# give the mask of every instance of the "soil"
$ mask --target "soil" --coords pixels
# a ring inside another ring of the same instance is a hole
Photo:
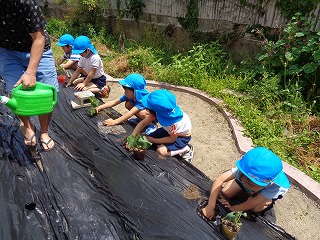
[[[194,147],[194,155],[192,163],[195,166],[213,180],[217,176],[223,172],[235,166],[235,161],[240,159],[241,155],[238,151],[229,126],[227,121],[215,106],[209,104],[197,97],[184,92],[172,91],[176,96],[178,105],[190,116],[192,123],[192,138],[191,143]],[[283,199],[277,201],[275,207],[277,219],[277,225],[283,228],[289,233],[297,238],[302,240],[307,239],[320,239],[319,233],[320,207],[297,187],[293,185]],[[110,83],[111,89],[109,100],[114,99],[123,94],[123,90],[120,84],[116,83]],[[126,112],[124,105],[122,104],[113,108],[122,114]],[[158,88],[152,87],[146,87],[150,92]]]

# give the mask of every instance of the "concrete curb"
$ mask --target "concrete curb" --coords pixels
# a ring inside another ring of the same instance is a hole
[[[238,151],[242,154],[253,148],[253,144],[252,140],[244,135],[244,129],[238,119],[223,107],[223,101],[219,99],[214,98],[203,92],[199,90],[188,87],[173,85],[171,84],[147,80],[147,86],[151,86],[188,93],[198,97],[208,103],[214,105],[225,118],[228,122],[229,125],[232,130],[232,133],[235,140]],[[320,184],[299,170],[287,163],[283,161],[283,168],[291,183],[297,186],[313,200],[320,205]],[[112,79],[108,78],[108,81],[113,82],[118,82],[119,79]]]

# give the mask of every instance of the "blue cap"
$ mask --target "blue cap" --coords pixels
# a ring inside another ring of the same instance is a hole
[[[140,90],[144,89],[146,85],[146,81],[144,77],[140,74],[134,73],[130,74],[124,79],[120,80],[119,79],[119,83],[124,86],[126,87],[133,88],[135,90]]]
[[[283,171],[283,167],[282,162],[278,156],[271,151],[263,147],[258,147],[248,151],[242,158],[236,162],[236,165],[240,171],[254,183],[260,186],[267,186],[273,182],[279,186],[286,188],[290,188],[290,183],[288,179]]]
[[[75,39],[73,47],[72,52],[76,54],[80,54],[84,52],[85,50],[90,49],[93,53],[97,54],[98,53],[97,51],[91,43],[90,39],[86,36],[79,36]]]
[[[142,98],[142,104],[147,108],[155,111],[156,112],[156,116],[159,122],[162,126],[169,126],[179,121],[183,118],[183,113],[176,103],[176,97],[170,92],[164,89],[160,89],[153,92],[147,95]]]
[[[135,90],[134,92],[136,101],[140,103],[141,103],[141,104],[143,107],[143,110],[144,108],[144,107],[142,103],[142,101],[143,97],[149,94],[149,91],[147,89],[143,89],[141,90]]]
[[[62,47],[63,46],[71,45],[71,47],[74,43],[74,37],[72,35],[68,34],[63,34],[65,35],[62,35],[57,43],[57,45]]]

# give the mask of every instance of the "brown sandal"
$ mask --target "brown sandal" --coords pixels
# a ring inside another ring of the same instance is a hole
[[[42,150],[46,152],[50,151],[54,148],[55,144],[52,145],[52,147],[49,147],[49,145],[52,141],[54,143],[53,139],[51,137],[48,141],[42,140],[40,139],[41,146]],[[46,133],[49,131],[42,131],[40,128],[40,133]],[[44,148],[44,144],[46,147],[47,148]]]
[[[54,147],[56,145],[54,145],[51,147],[49,147],[49,144],[54,141],[50,138],[48,141],[41,140],[40,142],[41,144],[42,150],[46,152],[51,151]],[[44,148],[43,144],[46,145],[46,148]]]
[[[23,135],[24,141],[24,142],[28,142],[30,144],[27,144],[25,143],[26,146],[32,148],[36,147],[37,143],[36,134],[36,130],[34,125],[33,129],[34,131],[33,135],[29,138],[25,137],[25,135]],[[33,141],[31,140],[35,139],[35,141]]]

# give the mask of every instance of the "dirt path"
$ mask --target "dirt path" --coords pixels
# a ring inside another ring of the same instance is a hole
[[[193,128],[192,133],[193,137],[191,141],[195,149],[193,164],[199,169],[212,179],[223,172],[235,166],[235,161],[241,157],[237,149],[229,126],[226,119],[222,115],[215,107],[196,97],[187,93],[172,91],[176,96],[178,104],[191,118]],[[277,215],[277,224],[283,228],[289,233],[301,240],[308,239],[320,239],[319,233],[320,209],[315,202],[310,199],[296,187],[293,185],[283,199],[278,201],[275,208]],[[112,90],[109,99],[114,99],[119,97],[124,92],[119,83],[110,83]],[[124,105],[120,105],[115,108],[119,113],[125,113]],[[148,87],[149,92],[158,88]]]

